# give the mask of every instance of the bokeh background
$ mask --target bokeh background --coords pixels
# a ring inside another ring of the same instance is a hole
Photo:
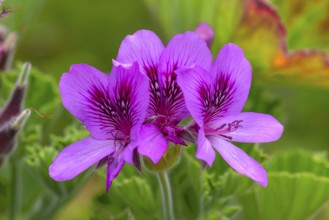
[[[285,1],[281,0],[264,1],[260,0],[212,0],[206,1],[190,0],[79,0],[9,0],[3,3],[14,11],[0,21],[12,31],[17,32],[19,36],[13,69],[19,68],[20,62],[30,61],[34,67],[25,107],[36,110],[47,117],[33,113],[17,149],[23,149],[19,155],[11,158],[20,158],[23,165],[28,164],[23,172],[21,179],[23,192],[29,191],[30,205],[26,201],[26,194],[22,195],[21,206],[17,211],[17,218],[43,219],[49,217],[59,219],[155,219],[160,218],[161,203],[155,177],[150,172],[145,179],[132,169],[126,168],[108,194],[106,196],[103,170],[89,178],[89,174],[59,187],[70,192],[55,194],[43,192],[58,187],[47,175],[47,168],[52,158],[63,146],[88,135],[74,118],[62,108],[56,86],[62,73],[69,70],[70,65],[76,63],[87,63],[109,73],[121,42],[125,36],[141,29],[153,30],[166,44],[174,34],[192,30],[202,21],[209,23],[216,30],[212,50],[214,58],[222,45],[232,41],[243,48],[253,67],[253,85],[246,109],[275,115],[285,125],[285,132],[279,141],[258,146],[246,145],[247,151],[265,164],[272,174],[267,191],[232,173],[222,161],[203,176],[199,176],[200,165],[193,157],[194,148],[190,146],[178,165],[171,170],[173,187],[177,187],[175,207],[179,219],[329,219],[328,202],[329,196],[329,165],[327,156],[329,148],[329,59],[326,54],[329,50],[329,0],[302,1],[294,0]],[[10,187],[2,189],[0,210],[5,218],[9,209]],[[3,79],[8,88],[3,84],[1,96],[3,103],[15,77],[8,76]],[[2,187],[10,184],[10,171],[6,166],[2,168]],[[184,166],[192,167],[193,181],[188,184],[184,182]],[[42,207],[53,204],[55,208],[47,213],[42,213]],[[201,194],[204,198],[203,202],[193,205]],[[34,184],[35,176],[41,176],[38,187]],[[186,195],[191,189],[196,193],[190,197]],[[39,137],[28,139],[30,133]],[[39,126],[42,131],[31,131]],[[34,167],[30,173],[28,166]],[[204,203],[207,208],[199,208]],[[57,202],[52,201],[57,196]]]

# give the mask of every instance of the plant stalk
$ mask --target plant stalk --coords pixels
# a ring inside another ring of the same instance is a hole
[[[175,220],[174,213],[173,205],[172,192],[170,182],[168,175],[169,174],[165,171],[159,171],[157,176],[159,181],[161,190],[162,202],[163,219],[166,220]]]

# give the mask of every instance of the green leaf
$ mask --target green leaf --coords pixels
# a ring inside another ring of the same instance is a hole
[[[256,188],[252,191],[242,196],[239,200],[243,208],[243,212],[245,219],[262,220],[272,220],[283,219],[287,220],[306,219],[315,214],[317,210],[327,202],[329,197],[329,178],[321,177],[307,173],[292,174],[286,173],[269,173],[269,184],[267,188]]]
[[[155,190],[152,186],[152,178],[156,178],[153,175],[149,176],[141,177],[133,166],[126,164],[123,169],[113,183],[108,193],[109,194],[105,194],[105,171],[106,166],[97,172],[102,177],[104,188],[104,192],[99,195],[96,199],[95,208],[97,212],[107,213],[107,216],[115,216],[119,219],[123,219],[125,215],[132,216],[136,219],[160,219],[161,211],[158,207],[161,207],[159,194]]]
[[[266,169],[270,172],[288,172],[294,174],[303,173],[308,172],[306,173],[311,173],[317,176],[329,177],[329,163],[326,158],[327,155],[323,153],[317,153],[317,154],[309,152],[303,151],[292,151],[288,152],[281,152],[274,155],[271,159]]]

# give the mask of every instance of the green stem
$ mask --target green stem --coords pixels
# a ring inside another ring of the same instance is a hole
[[[10,159],[11,173],[11,202],[9,212],[9,218],[10,220],[14,220],[17,219],[17,214],[19,213],[20,205],[20,196],[21,192],[20,181],[20,175],[18,165],[13,159],[11,161]]]
[[[163,215],[163,219],[166,220],[173,220],[175,219],[174,214],[173,203],[171,187],[168,175],[166,171],[159,171],[157,176],[158,176],[159,181],[161,190]]]

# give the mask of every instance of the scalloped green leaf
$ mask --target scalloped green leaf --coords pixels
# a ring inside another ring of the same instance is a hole
[[[307,173],[292,174],[286,173],[269,173],[269,184],[267,188],[256,188],[250,192],[242,196],[239,201],[243,209],[243,215],[245,219],[262,220],[272,220],[282,219],[289,220],[306,219],[311,217],[328,201],[329,195],[329,178],[315,176],[315,175]]]
[[[287,152],[281,152],[274,155],[271,159],[267,167],[269,172],[288,172],[293,174],[304,173],[311,173],[317,176],[329,177],[329,163],[326,158],[327,155],[323,153],[317,153],[317,154],[309,152],[303,151],[291,151]]]

